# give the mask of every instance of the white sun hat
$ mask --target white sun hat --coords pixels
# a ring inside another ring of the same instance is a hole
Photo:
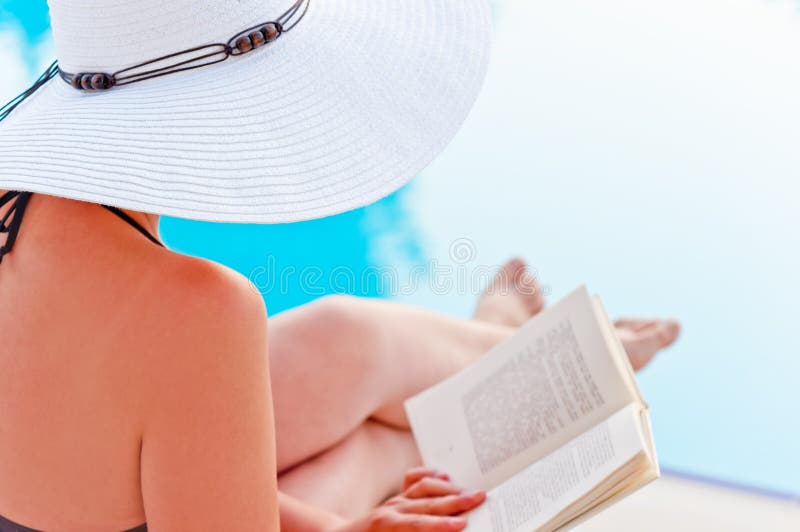
[[[318,218],[366,205],[396,190],[423,169],[447,145],[462,124],[478,94],[487,66],[491,26],[486,0],[80,0],[48,0],[60,72],[23,101],[0,124],[0,189],[31,191],[141,211],[208,221],[274,223]],[[178,69],[189,58],[188,66],[223,58],[217,63],[126,84],[132,73],[140,77],[153,68]],[[148,61],[203,46],[200,50],[144,65]]]

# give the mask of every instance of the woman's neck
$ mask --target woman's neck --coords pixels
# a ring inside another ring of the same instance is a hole
[[[156,214],[142,212],[125,209],[121,209],[143,227],[149,231],[152,235],[160,240],[159,227],[160,216]]]
[[[84,223],[94,226],[107,225],[114,231],[120,230],[119,222],[100,205],[82,201],[35,193],[30,210],[36,210],[40,212],[39,216],[48,218],[62,226],[71,222],[76,222],[78,226],[85,226]],[[155,237],[159,238],[158,231],[160,216],[156,214],[146,213],[129,209],[120,209],[143,227]],[[0,190],[0,196],[7,191]]]

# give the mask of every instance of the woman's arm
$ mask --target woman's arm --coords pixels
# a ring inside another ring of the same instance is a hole
[[[461,515],[485,502],[486,495],[483,491],[464,492],[450,483],[447,475],[432,469],[421,467],[409,471],[404,478],[403,493],[390,499],[361,518],[349,522],[285,495],[281,494],[281,532],[459,532],[466,527],[468,521]]]
[[[161,297],[161,326],[156,332],[157,352],[143,354],[150,368],[148,388],[145,400],[141,457],[141,482],[148,528],[154,532],[200,530],[278,531],[279,523],[272,406],[268,363],[266,313],[260,296],[244,280],[211,267],[198,272],[193,270],[180,275],[179,286],[166,287]]]

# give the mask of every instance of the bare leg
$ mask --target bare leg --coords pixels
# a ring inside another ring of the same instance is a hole
[[[455,319],[432,312],[383,301],[339,297],[327,298],[279,316],[270,320],[270,342],[280,487],[299,499],[344,515],[361,513],[387,496],[384,481],[394,485],[408,467],[416,465],[417,457],[409,464],[407,449],[415,446],[408,430],[378,431],[408,428],[401,402],[409,397],[465,367],[541,309],[544,303],[535,281],[526,275],[524,262],[511,261],[500,273],[480,301],[475,315],[485,321]],[[677,323],[648,320],[624,320],[617,323],[618,332],[637,368],[649,361],[656,352],[674,341],[678,333]],[[343,486],[352,481],[352,490],[329,488],[329,479],[337,479],[333,485]],[[508,290],[498,290],[498,282],[513,281]],[[380,470],[380,478],[363,481]]]
[[[513,260],[501,270],[475,311],[486,322],[454,319],[429,312],[384,302],[339,298],[331,298],[278,317],[271,322],[271,353],[276,416],[281,491],[317,508],[348,518],[363,514],[397,491],[403,473],[421,461],[400,404],[404,399],[462,368],[514,331],[503,322],[522,322],[540,309],[542,304],[538,286],[533,299],[519,290],[520,275],[525,273],[525,264]],[[318,447],[325,447],[313,457],[310,452]],[[510,290],[500,283],[514,282]],[[379,349],[384,346],[387,350],[382,356]],[[386,365],[375,364],[381,359]]]
[[[270,354],[277,437],[278,470],[282,472],[338,443],[366,420],[371,419],[399,428],[409,427],[401,403],[407,398],[460,370],[513,332],[512,328],[470,320],[459,319],[386,301],[338,297],[329,297],[270,319]]]
[[[359,517],[378,505],[387,498],[399,491],[403,472],[421,463],[412,435],[407,430],[395,429],[374,421],[367,421],[338,444],[279,477],[279,489],[284,493],[314,506],[348,519]]]

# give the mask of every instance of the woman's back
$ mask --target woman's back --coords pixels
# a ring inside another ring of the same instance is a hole
[[[183,465],[202,471],[215,465],[212,456],[192,464],[190,446],[199,446],[203,455],[216,449],[213,434],[203,444],[194,439],[205,423],[210,431],[227,421],[214,418],[216,403],[202,404],[210,385],[220,389],[219,406],[241,397],[224,397],[225,384],[242,387],[253,364],[266,370],[265,323],[254,348],[243,354],[220,327],[237,329],[235,336],[250,335],[264,317],[257,293],[249,294],[242,279],[218,266],[161,249],[98,205],[34,194],[26,210],[15,246],[0,265],[0,474],[0,515],[31,528],[69,530],[122,530],[134,527],[162,512],[164,524],[188,523],[192,516],[175,516],[156,499],[147,502],[148,483],[164,502],[179,511],[183,479],[166,478],[161,475],[183,474]],[[210,333],[226,341],[233,353],[220,346],[208,351]],[[261,462],[266,471],[272,451],[267,438]],[[271,430],[269,410],[264,410],[260,431]],[[263,400],[254,402],[266,408],[268,387],[261,379]],[[148,472],[147,459],[159,462],[158,473]],[[224,371],[233,380],[229,383],[218,382]],[[172,430],[186,439],[170,442]],[[217,450],[223,450],[229,441],[220,437]],[[253,414],[239,409],[230,416]]]

